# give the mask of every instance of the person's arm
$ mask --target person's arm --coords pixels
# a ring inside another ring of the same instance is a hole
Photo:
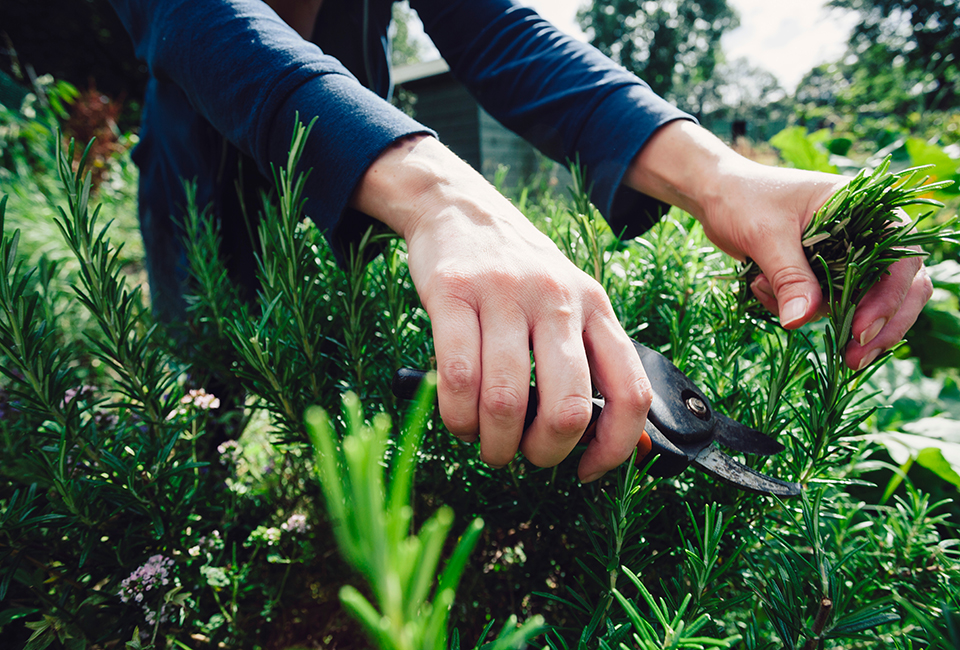
[[[303,168],[313,168],[306,190],[321,206],[309,214],[321,228],[340,229],[349,226],[341,217],[349,206],[380,220],[407,239],[412,277],[433,324],[440,376],[439,405],[447,427],[467,439],[480,436],[482,457],[496,466],[508,463],[519,448],[538,465],[556,465],[578,441],[591,415],[591,378],[605,393],[608,404],[594,440],[580,462],[580,478],[590,481],[626,460],[639,439],[651,397],[643,370],[602,289],[569,261],[478,173],[424,132],[424,128],[366,90],[338,62],[305,41],[260,0],[113,0],[143,59],[157,78],[176,85],[201,115],[267,173],[269,163],[285,161],[295,110],[303,120],[320,118],[304,150]],[[540,394],[538,418],[525,436],[522,429],[529,387],[531,345],[537,362]]]
[[[433,138],[413,135],[390,148],[368,170],[354,195],[353,206],[385,222],[407,241],[411,275],[432,322],[437,361],[440,411],[448,430],[468,441],[479,437],[482,458],[495,467],[507,464],[519,448],[534,465],[551,466],[561,462],[578,442],[591,417],[591,380],[607,399],[595,435],[579,463],[580,480],[591,481],[627,460],[640,439],[651,399],[650,388],[633,345],[618,322],[602,287],[570,262],[556,246],[474,170]],[[539,408],[535,421],[525,433],[523,427],[529,385],[531,349],[535,358]]]
[[[519,6],[515,0],[415,0],[414,5],[455,75],[466,84],[490,113],[557,160],[580,158],[593,185],[591,198],[616,232],[632,238],[655,221],[657,204],[637,198],[644,196],[683,208],[700,220],[714,244],[740,260],[751,256],[764,272],[752,286],[756,295],[787,327],[796,328],[812,319],[822,305],[822,296],[800,246],[801,232],[813,213],[847,179],[837,176],[759,165],[743,158],[656,95],[644,83],[590,47],[564,35],[530,9]],[[847,348],[847,364],[854,368],[867,364],[905,335],[933,290],[918,258],[899,261],[865,298],[853,319],[854,340]]]
[[[824,304],[820,288],[801,246],[802,232],[816,210],[849,179],[836,175],[762,165],[740,156],[707,131],[694,124],[677,122],[660,129],[633,161],[625,180],[633,188],[684,209],[700,221],[710,239],[720,248],[737,259],[753,258],[763,271],[752,286],[755,296],[789,328],[796,328],[813,319]],[[932,284],[919,258],[900,260],[867,294],[857,309],[852,326],[853,341],[847,346],[846,361],[851,368],[861,368],[900,341],[932,294]]]
[[[270,164],[285,164],[297,113],[304,124],[317,118],[301,161],[301,170],[312,169],[307,181],[306,194],[313,199],[308,206],[310,217],[336,241],[339,229],[352,227],[343,219],[351,193],[364,172],[390,143],[409,134],[431,132],[361,85],[340,62],[303,38],[262,0],[110,0],[133,41],[137,57],[146,64],[165,92],[182,92],[193,109],[242,152],[253,159],[264,176],[271,177]]]
[[[547,156],[563,164],[577,160],[586,172],[591,198],[614,232],[630,239],[649,228],[670,207],[632,189],[622,182],[634,156],[660,127],[674,120],[694,120],[691,116],[657,96],[648,85],[591,46],[561,32],[531,9],[513,0],[411,0],[411,4],[424,22],[424,27],[457,78],[495,119],[533,144]]]

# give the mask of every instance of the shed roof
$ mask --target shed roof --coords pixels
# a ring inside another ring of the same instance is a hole
[[[397,67],[392,70],[392,80],[395,85],[401,85],[412,81],[416,81],[426,79],[444,74],[450,71],[448,64],[441,58]]]

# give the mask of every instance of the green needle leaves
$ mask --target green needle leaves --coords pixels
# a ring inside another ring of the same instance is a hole
[[[846,313],[849,307],[858,303],[869,288],[875,284],[895,261],[909,257],[924,256],[922,248],[948,237],[945,229],[953,223],[947,222],[921,230],[915,228],[926,214],[910,222],[903,208],[915,206],[943,207],[941,203],[926,196],[938,189],[952,185],[952,181],[932,182],[921,172],[928,167],[917,167],[897,172],[891,171],[891,159],[889,155],[876,169],[862,171],[844,187],[839,190],[816,212],[804,231],[802,240],[807,257],[825,292],[824,297],[833,313]],[[761,271],[756,263],[748,259],[739,269],[739,276],[745,286],[742,293],[745,300],[749,299],[749,286]]]

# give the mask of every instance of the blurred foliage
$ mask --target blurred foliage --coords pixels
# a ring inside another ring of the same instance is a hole
[[[675,2],[628,0],[610,0],[586,4],[578,13],[578,21],[593,45],[616,61],[648,82],[655,92],[671,99],[681,94],[698,94],[696,88],[706,89],[713,77],[719,60],[721,35],[739,25],[739,17],[725,0],[682,0]],[[697,97],[687,108],[701,117],[703,105],[716,97]]]
[[[960,104],[960,7],[953,0],[913,0],[909,3],[892,0],[831,0],[829,6],[857,11],[861,19],[850,37],[850,49],[856,58],[852,64],[863,79],[869,79],[876,97],[886,96],[900,104],[895,107],[898,113],[950,110]]]
[[[4,53],[0,58],[0,69],[29,89],[36,78],[47,75],[69,83],[78,88],[88,88],[94,80],[101,92],[122,102],[125,111],[118,116],[121,131],[129,131],[138,121],[139,107],[147,81],[147,69],[135,58],[131,40],[108,0],[45,0],[41,2],[26,0],[4,0],[0,5],[0,40]]]

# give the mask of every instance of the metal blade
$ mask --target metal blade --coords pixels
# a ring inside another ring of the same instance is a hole
[[[725,446],[739,452],[763,455],[772,455],[784,450],[785,448],[782,444],[758,431],[742,424],[724,415],[715,412],[714,416],[717,421],[714,433],[715,439]]]
[[[782,497],[790,497],[799,495],[802,489],[800,485],[796,483],[786,482],[760,473],[742,464],[722,452],[714,445],[709,445],[691,462],[710,474],[741,489],[765,495],[774,495]]]

